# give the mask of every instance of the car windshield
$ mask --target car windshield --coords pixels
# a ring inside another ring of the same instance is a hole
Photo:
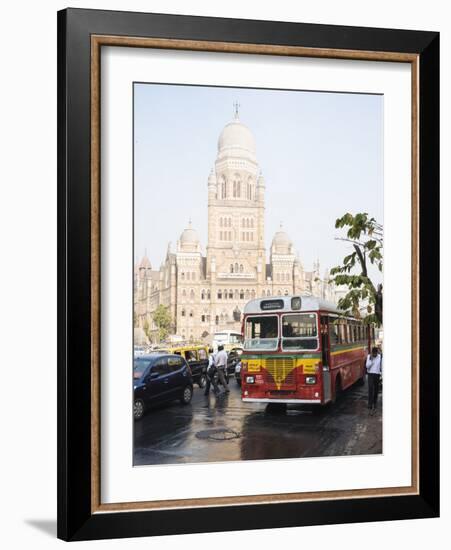
[[[136,379],[140,379],[142,376],[144,372],[150,363],[149,359],[135,359],[134,361],[133,378]]]
[[[257,316],[255,317],[249,317],[246,319],[245,330],[245,337],[244,348],[250,350],[276,350],[278,345],[278,316]]]
[[[317,327],[316,314],[312,313],[306,313],[304,314],[296,314],[284,315],[282,319],[282,350],[314,350],[318,348]]]

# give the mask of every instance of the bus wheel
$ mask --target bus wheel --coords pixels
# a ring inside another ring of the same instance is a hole
[[[339,376],[338,375],[335,379],[334,394],[332,401],[332,403],[336,403],[340,399],[342,390],[341,389],[341,381]]]
[[[269,403],[266,408],[266,412],[270,414],[285,414],[287,409],[287,405],[284,403]]]

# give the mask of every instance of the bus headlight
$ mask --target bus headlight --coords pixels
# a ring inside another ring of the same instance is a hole
[[[246,383],[250,384],[254,384],[255,382],[255,377],[253,376],[246,376]]]
[[[316,376],[306,376],[305,379],[305,383],[308,384],[312,384],[310,385],[316,384],[317,381]]]

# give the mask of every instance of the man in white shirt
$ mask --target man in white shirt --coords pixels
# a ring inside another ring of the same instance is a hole
[[[225,350],[224,351],[224,346],[220,345],[218,348],[218,352],[215,358],[215,365],[218,370],[218,377],[220,382],[223,386],[225,388],[225,392],[228,393],[230,392],[225,376],[225,371],[227,367],[227,354]]]
[[[207,380],[204,395],[207,396],[209,395],[211,386],[213,386],[213,390],[216,396],[220,393],[220,391],[216,381],[216,374],[217,370],[215,366],[215,355],[212,348],[209,348],[209,361],[207,369]]]
[[[373,347],[371,354],[368,355],[366,362],[366,369],[368,377],[368,409],[370,410],[370,414],[374,414],[376,410],[380,378],[382,371],[382,357],[377,347]]]

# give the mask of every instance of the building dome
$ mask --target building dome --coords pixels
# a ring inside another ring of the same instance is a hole
[[[180,250],[185,251],[198,251],[200,247],[200,243],[199,238],[196,231],[192,227],[191,220],[188,226],[182,233],[180,237],[179,246]]]
[[[190,221],[188,226],[182,233],[180,238],[180,242],[182,245],[187,244],[197,244],[199,243],[199,239],[197,233],[192,227],[191,221]]]
[[[218,142],[218,151],[220,152],[229,149],[242,149],[255,154],[255,140],[249,128],[240,122],[239,119],[235,119],[226,125],[220,135]]]
[[[272,248],[273,252],[283,254],[287,254],[291,253],[292,242],[287,233],[283,230],[281,224],[280,230],[277,232],[275,234],[272,241]]]

